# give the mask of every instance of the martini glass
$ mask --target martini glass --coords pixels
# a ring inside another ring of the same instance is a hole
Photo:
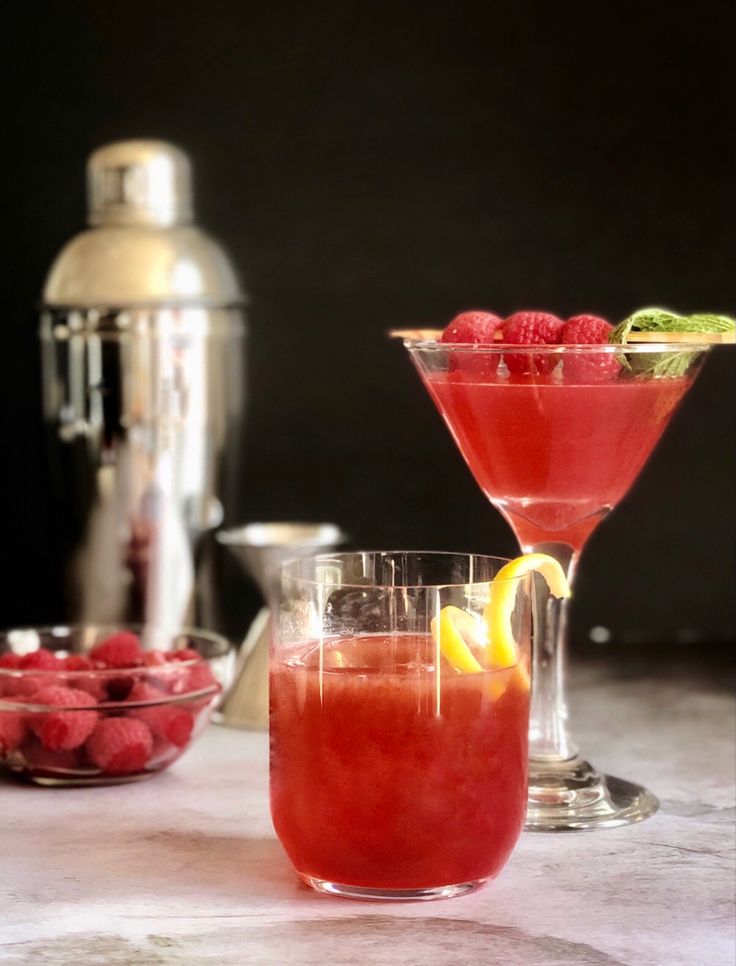
[[[510,524],[524,553],[541,552],[557,558],[572,584],[579,555],[593,530],[627,493],[693,381],[708,349],[705,345],[663,343],[636,345],[540,346],[447,344],[425,339],[405,339],[406,348],[479,486]],[[530,769],[527,829],[564,830],[617,826],[640,821],[657,811],[657,798],[637,784],[601,774],[580,756],[568,731],[565,686],[566,601],[550,600],[545,615],[537,615],[530,735]]]

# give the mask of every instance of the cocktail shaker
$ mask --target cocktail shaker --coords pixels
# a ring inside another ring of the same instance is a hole
[[[243,416],[243,298],[233,266],[221,246],[193,223],[191,168],[185,153],[162,141],[136,140],[104,145],[90,156],[87,169],[89,229],[75,236],[55,258],[44,285],[41,327],[44,413],[50,445],[55,516],[63,551],[68,619],[101,623],[136,621],[159,627],[210,626],[213,605],[212,540],[205,537],[222,522],[236,484],[240,426]]]

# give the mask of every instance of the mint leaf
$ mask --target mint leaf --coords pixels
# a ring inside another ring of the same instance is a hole
[[[686,320],[688,327],[684,331],[701,332],[728,332],[736,329],[736,321],[727,316],[712,314],[696,314],[689,316]]]
[[[699,352],[685,352],[680,351],[668,353],[656,353],[650,354],[642,353],[636,361],[642,363],[635,368],[638,374],[648,375],[652,378],[677,378],[685,375],[696,358],[703,354]]]
[[[736,321],[730,317],[714,314],[700,313],[687,316],[682,316],[668,310],[654,307],[640,310],[634,313],[616,327],[609,336],[609,342],[617,344],[624,343],[631,331],[656,332],[668,333],[673,332],[711,333],[733,331],[736,327]]]
[[[733,331],[736,327],[736,321],[729,317],[717,314],[699,313],[688,316],[681,316],[669,310],[653,307],[637,311],[617,326],[609,335],[609,343],[625,345],[631,331],[660,332],[666,337],[667,333],[681,332],[698,333],[713,333]],[[685,375],[696,358],[700,357],[702,353],[697,351],[687,352],[680,351],[664,353],[631,353],[622,359],[624,365],[634,375],[642,375],[654,378],[677,378]]]

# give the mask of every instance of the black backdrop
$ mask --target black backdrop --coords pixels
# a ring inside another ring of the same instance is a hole
[[[671,4],[617,5],[536,3],[198,3],[29,2],[4,9],[5,129],[2,150],[6,247],[0,414],[4,457],[2,506],[7,570],[0,605],[0,624],[54,619],[60,604],[58,561],[50,540],[38,403],[38,359],[33,305],[54,252],[82,225],[84,157],[97,144],[120,137],[163,136],[188,149],[196,165],[198,216],[234,254],[251,296],[250,397],[240,518],[334,518],[361,544],[514,552],[510,531],[477,489],[399,347],[383,337],[390,325],[441,324],[462,307],[484,306],[504,314],[521,307],[545,307],[564,315],[589,309],[616,319],[647,303],[683,310],[736,311],[733,75],[734,4],[704,2],[680,12]],[[736,351],[720,350],[714,356],[632,494],[592,538],[580,572],[572,630],[580,642],[595,623],[611,627],[618,642],[658,637],[723,641],[734,635],[734,442]]]

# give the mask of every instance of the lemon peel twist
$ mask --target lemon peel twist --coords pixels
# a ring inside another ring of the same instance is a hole
[[[484,608],[482,616],[484,663],[478,660],[468,641],[478,644],[478,623],[474,615],[453,605],[442,607],[439,616],[431,620],[431,630],[445,660],[456,670],[462,673],[479,673],[487,668],[499,670],[518,666],[519,683],[528,689],[530,684],[528,671],[519,659],[519,648],[514,637],[512,620],[520,579],[532,573],[539,573],[545,580],[551,594],[559,599],[570,598],[570,587],[562,567],[554,557],[539,553],[529,553],[516,558],[503,566],[490,583],[490,601]]]

